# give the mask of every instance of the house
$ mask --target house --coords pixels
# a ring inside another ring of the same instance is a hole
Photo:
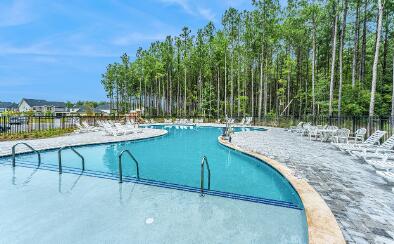
[[[18,104],[11,102],[0,102],[0,113],[11,111],[17,111],[18,109]]]
[[[76,106],[76,105],[69,109],[69,113],[71,114],[78,115],[109,115],[111,110],[109,104],[102,104],[104,105],[100,105],[95,108],[92,108],[84,106]]]
[[[110,105],[109,103],[105,103],[105,104],[100,105],[95,108],[97,112],[98,111],[101,114],[107,115],[111,114],[111,110]]]
[[[54,116],[64,115],[68,114],[68,110],[65,103],[63,102],[53,102],[44,100],[30,99],[23,98],[19,104],[18,108],[20,112],[24,113],[29,112],[33,112],[33,114],[38,115],[56,115]]]

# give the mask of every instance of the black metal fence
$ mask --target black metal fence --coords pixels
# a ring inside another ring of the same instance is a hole
[[[90,125],[97,125],[97,120],[124,120],[125,116],[66,116],[62,117],[46,116],[0,116],[0,134],[30,133],[30,132],[47,130],[56,129],[63,129],[76,128],[76,124],[79,124],[86,121]]]
[[[359,128],[366,128],[369,135],[378,130],[382,130],[387,131],[386,137],[393,135],[393,117],[379,117],[357,116],[349,116],[333,117],[321,115],[317,116],[304,116],[300,117],[284,116],[266,116],[259,118],[254,116],[251,124],[255,125],[277,127],[282,127],[284,128],[296,125],[300,122],[309,122],[315,125],[333,125],[342,128],[347,128],[354,132]],[[77,123],[87,122],[90,125],[96,126],[98,120],[113,120],[123,122],[127,116],[66,116],[62,117],[44,116],[0,116],[0,133],[6,133],[10,134],[15,133],[27,133],[37,131],[55,129],[60,129],[75,128]],[[166,119],[170,119],[170,117],[144,117],[145,120],[153,119],[157,122],[162,122]],[[203,118],[205,122],[217,122],[217,118]],[[238,124],[244,117],[233,117]],[[188,119],[201,118],[203,117],[184,117]],[[223,117],[220,121],[224,122]]]

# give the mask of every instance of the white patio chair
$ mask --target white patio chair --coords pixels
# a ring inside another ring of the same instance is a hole
[[[338,130],[336,135],[332,137],[332,141],[335,143],[341,143],[339,142],[348,143],[349,140],[350,130],[346,128],[343,128]]]
[[[351,141],[351,140],[355,143],[360,143],[364,142],[364,138],[367,131],[365,128],[359,128],[359,130],[358,128],[354,134],[354,136],[349,136],[349,141]]]

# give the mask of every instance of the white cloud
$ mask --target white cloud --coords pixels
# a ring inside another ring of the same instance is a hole
[[[8,5],[4,4],[0,4],[0,27],[14,26],[26,24],[32,21],[33,19],[32,11],[30,11],[30,5],[27,1],[21,0],[15,0]]]
[[[169,34],[150,34],[137,32],[133,32],[128,34],[127,34],[113,38],[111,42],[112,43],[116,45],[123,46],[134,44],[139,44],[143,42],[150,41],[163,40]]]
[[[212,13],[211,9],[205,8],[199,8],[198,10],[199,14],[205,18],[206,19],[210,21],[215,21],[215,16],[213,12]]]
[[[180,6],[187,14],[200,17],[210,21],[214,21],[215,20],[215,16],[210,8],[202,7],[199,2],[200,1],[179,0],[158,0],[161,2],[167,4],[171,4]]]

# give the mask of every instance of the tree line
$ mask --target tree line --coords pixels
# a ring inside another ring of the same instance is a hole
[[[394,84],[393,0],[328,0],[324,1],[312,0],[289,0],[286,7],[281,6],[278,0],[252,0],[253,10],[242,11],[232,8],[227,9],[221,18],[221,26],[217,27],[211,22],[193,34],[189,27],[184,27],[178,36],[167,36],[165,40],[152,42],[148,49],[139,48],[133,61],[125,52],[120,61],[108,65],[101,81],[113,109],[119,113],[125,113],[132,109],[142,109],[145,115],[158,116],[201,116],[214,118],[218,117],[253,116],[260,118],[269,115],[287,115],[296,116],[324,114],[331,116],[352,115],[387,116],[394,111]]]

